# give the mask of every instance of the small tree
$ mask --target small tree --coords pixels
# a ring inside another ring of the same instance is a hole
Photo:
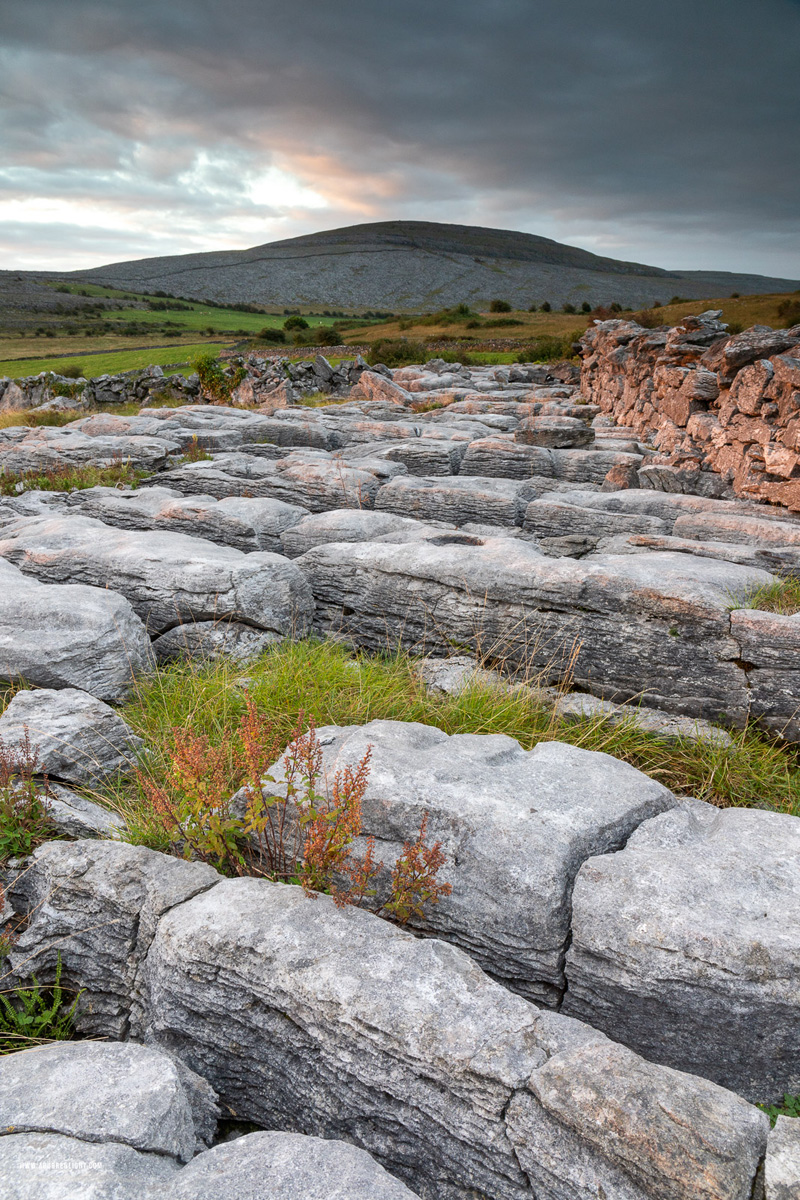
[[[291,315],[284,323],[283,328],[288,331],[297,330],[306,330],[310,328],[309,324],[302,316],[296,315]]]
[[[499,299],[494,299],[490,302],[489,311],[493,313],[503,313],[512,312],[512,305],[506,301]]]

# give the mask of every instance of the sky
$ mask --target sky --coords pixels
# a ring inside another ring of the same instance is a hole
[[[673,0],[667,5],[624,0],[167,0],[0,0],[0,267],[65,270],[157,255],[238,248],[367,221],[418,219],[528,231],[610,256],[676,269],[718,269],[800,277],[800,0]]]

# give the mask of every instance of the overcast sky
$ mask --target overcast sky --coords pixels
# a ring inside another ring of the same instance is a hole
[[[73,268],[153,255],[244,247],[337,226],[384,219],[422,219],[526,230],[608,255],[674,268],[750,271],[800,278],[800,0],[672,0],[667,5],[628,0],[223,0],[0,0],[0,267]]]

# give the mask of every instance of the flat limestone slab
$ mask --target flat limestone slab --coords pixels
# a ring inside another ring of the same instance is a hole
[[[153,669],[155,662],[146,629],[127,599],[112,590],[78,584],[45,584],[21,572],[10,563],[0,558],[0,678],[46,688],[76,687],[105,701],[118,700],[129,691],[137,674]]]
[[[649,1058],[712,1079],[753,1100],[771,1101],[800,1091],[800,819],[788,815],[743,808],[721,810],[695,802],[643,823],[620,852],[587,860],[578,873],[573,893],[572,942],[567,957],[568,988],[562,1010],[588,1022]]]
[[[233,548],[173,532],[120,530],[88,517],[72,516],[23,519],[3,529],[0,556],[41,580],[56,583],[68,580],[108,586],[124,594],[154,637],[183,622],[215,620],[231,618],[274,633],[302,634],[313,612],[313,601],[300,569],[282,557],[268,552],[245,554]]]
[[[569,935],[571,886],[581,863],[589,856],[620,847],[642,821],[675,805],[673,793],[631,766],[609,756],[557,742],[542,742],[528,752],[506,735],[448,735],[437,728],[420,724],[377,720],[363,726],[325,727],[317,732],[323,747],[323,772],[329,780],[346,767],[355,768],[371,746],[370,778],[363,802],[363,833],[376,839],[376,857],[391,867],[406,840],[413,840],[427,812],[429,841],[441,840],[447,860],[439,878],[452,884],[452,894],[429,908],[421,929],[459,945],[496,979],[526,997],[551,1006],[557,1004],[564,986],[563,961]],[[282,794],[283,760],[268,771],[275,781],[264,794]]]

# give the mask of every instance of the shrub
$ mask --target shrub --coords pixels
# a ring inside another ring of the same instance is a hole
[[[526,310],[530,313],[535,313],[537,310],[537,304],[533,304]]]
[[[581,311],[584,313],[591,313],[591,304],[587,301],[583,301],[581,307]]]
[[[230,372],[224,370],[217,356],[211,351],[206,351],[196,356],[192,361],[191,366],[198,375],[201,387],[201,397],[213,403],[224,404],[230,400],[231,393],[246,375],[246,368],[240,367]]]
[[[549,301],[544,301],[541,306],[541,312],[551,312],[551,306]]]
[[[510,303],[500,299],[494,299],[490,302],[489,311],[495,313],[505,313],[513,311]]]
[[[309,324],[302,316],[295,314],[288,317],[283,326],[284,330],[289,331],[302,330],[306,330],[310,328]]]
[[[581,331],[575,331],[566,335],[541,335],[520,351],[515,360],[520,363],[537,361],[554,362],[574,357],[573,344],[581,337]]]
[[[85,367],[80,363],[72,363],[63,367],[59,373],[64,377],[74,379],[85,377],[86,373]]]
[[[381,338],[372,343],[367,356],[368,363],[372,365],[380,363],[392,368],[416,363],[422,364],[428,356],[427,348],[422,342],[405,339],[393,339]]]
[[[576,310],[575,311],[575,306],[571,303],[568,302],[563,305],[562,311],[565,313],[574,314]]]
[[[257,335],[258,340],[278,344],[286,342],[286,335],[283,329],[271,327],[264,327]]]
[[[340,337],[331,326],[324,326],[319,329],[316,336],[316,344],[324,346],[332,346],[340,344]]]

